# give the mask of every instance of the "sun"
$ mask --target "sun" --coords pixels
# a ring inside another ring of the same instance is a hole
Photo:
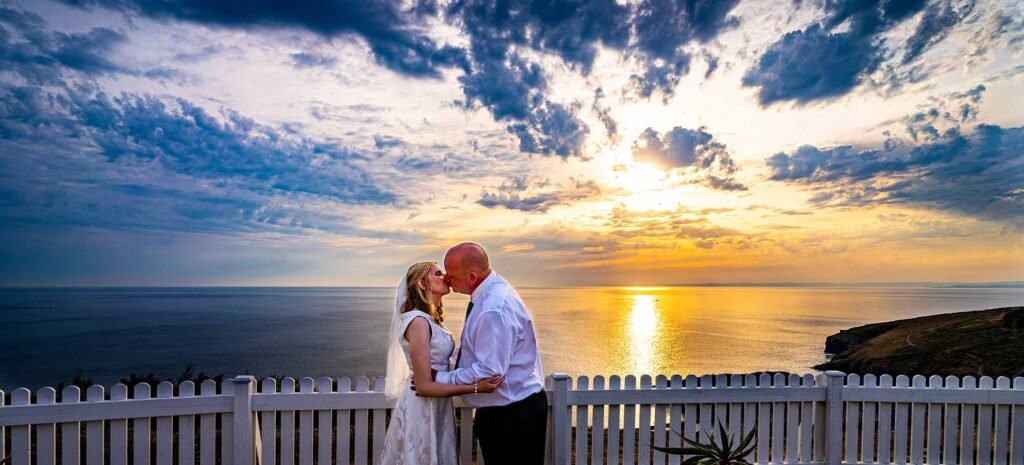
[[[618,199],[627,209],[634,211],[656,211],[673,209],[678,203],[670,174],[657,167],[647,164],[634,162],[629,164],[616,180],[625,195]]]
[[[648,192],[664,188],[668,180],[668,174],[662,170],[651,165],[633,162],[627,166],[625,170],[621,175],[619,179],[622,187],[630,193],[637,193]]]

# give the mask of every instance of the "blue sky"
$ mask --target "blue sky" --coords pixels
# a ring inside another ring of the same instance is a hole
[[[644,285],[711,282],[1024,281],[1024,112],[1024,4],[998,1],[569,1],[257,2],[118,0],[0,2],[0,285],[390,285],[410,262],[440,258],[447,246],[471,239],[488,247],[499,270],[523,285]]]

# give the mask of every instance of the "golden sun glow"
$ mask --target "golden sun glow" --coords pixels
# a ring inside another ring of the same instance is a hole
[[[673,210],[678,204],[671,181],[670,174],[655,166],[636,162],[628,164],[626,170],[616,179],[626,195],[619,200],[631,211]]]
[[[619,179],[623,188],[632,193],[648,192],[660,189],[666,186],[669,177],[667,173],[656,167],[642,163],[631,163],[622,174]]]

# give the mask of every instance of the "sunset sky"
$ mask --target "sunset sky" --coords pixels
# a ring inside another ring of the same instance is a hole
[[[990,282],[1024,279],[1024,2],[928,0],[676,1],[383,1],[38,0],[0,3],[0,286],[124,285],[393,285],[411,262],[440,259],[448,246],[469,240],[486,246],[499,272],[521,286],[610,285],[765,282]]]

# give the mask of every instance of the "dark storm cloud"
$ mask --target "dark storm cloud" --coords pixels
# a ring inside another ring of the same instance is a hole
[[[644,0],[637,5],[634,21],[636,51],[646,66],[642,73],[631,76],[631,83],[639,96],[649,98],[656,92],[661,92],[666,99],[672,95],[680,79],[688,73],[693,55],[683,47],[692,42],[705,43],[713,39],[724,30],[737,26],[740,20],[729,15],[739,0],[714,1],[692,0],[683,1],[673,0]]]
[[[462,15],[465,26],[470,32],[473,64],[470,72],[459,78],[465,98],[461,104],[467,108],[482,106],[490,111],[495,120],[507,123],[506,130],[518,139],[520,151],[566,157],[581,154],[585,136],[590,130],[576,115],[573,109],[546,99],[547,81],[539,64],[529,62],[510,50],[511,45],[525,40],[525,28],[529,21],[542,19],[526,15],[506,17],[509,12],[500,14],[492,9],[498,7],[487,3],[471,4],[467,2],[454,4],[449,7],[449,15]],[[593,57],[585,54],[574,55],[583,61],[584,69],[588,69]],[[479,16],[493,16],[498,25],[487,22]],[[537,39],[536,46],[547,47],[548,41]],[[508,23],[510,30],[497,29]]]
[[[727,147],[701,128],[695,130],[679,127],[675,127],[663,135],[648,127],[633,144],[632,155],[634,160],[667,169],[682,168],[692,168],[700,175],[699,180],[710,187],[723,190],[746,190],[744,186],[733,179],[737,169]]]
[[[891,57],[885,52],[882,35],[923,10],[924,14],[915,32],[905,45],[904,64],[914,61],[924,50],[942,40],[951,28],[962,21],[973,7],[973,0],[955,6],[945,0],[927,6],[926,0],[848,0],[832,1],[826,0],[822,5],[826,15],[821,22],[813,24],[804,29],[786,33],[776,42],[768,47],[754,65],[746,73],[743,79],[743,86],[758,88],[758,99],[762,106],[788,101],[804,104],[845,95],[858,86],[885,61]],[[905,79],[921,79],[909,74]]]
[[[629,8],[612,0],[579,1],[567,0],[534,1],[520,0],[497,2],[486,0],[459,0],[449,5],[445,16],[462,25],[472,40],[473,59],[479,62],[504,59],[511,46],[525,46],[556,54],[569,63],[580,67],[585,74],[589,73],[599,44],[621,49],[626,46],[629,38]]]
[[[577,106],[551,102],[548,97],[547,81],[538,65],[525,59],[517,50],[523,48],[554,54],[585,75],[589,74],[599,46],[621,51],[637,58],[644,70],[631,79],[632,90],[644,99],[658,92],[670,97],[681,76],[689,72],[690,54],[684,47],[691,42],[704,43],[716,37],[719,32],[737,24],[737,19],[727,16],[737,1],[713,2],[694,0],[646,0],[638,5],[624,5],[612,0],[531,2],[527,1],[494,2],[483,0],[454,1],[447,9],[446,16],[463,27],[470,38],[471,71],[460,79],[465,97],[464,106],[478,105],[489,109],[497,120],[510,122],[506,129],[520,139],[520,151],[563,156],[580,155],[583,141],[589,129],[577,116]],[[609,121],[606,112],[601,118],[607,130]]]
[[[31,83],[57,83],[66,70],[92,75],[135,72],[109,61],[108,55],[126,39],[121,33],[105,28],[94,28],[84,33],[65,33],[48,31],[44,18],[34,14],[0,6],[0,62],[5,70],[15,72]]]
[[[510,124],[507,129],[519,139],[519,150],[526,153],[553,154],[564,158],[580,154],[586,137],[589,132],[589,127],[577,118],[577,106],[568,107],[556,103],[546,102],[543,106],[535,107],[525,121]]]
[[[791,153],[779,153],[769,158],[766,163],[771,172],[770,179],[806,186],[815,193],[811,203],[821,206],[866,206],[884,204],[903,204],[945,211],[1024,227],[1024,128],[1005,128],[993,125],[978,125],[970,135],[964,135],[954,128],[948,130],[930,143],[894,150],[874,149],[862,150],[847,146],[823,149],[811,146],[804,146]]]
[[[64,0],[69,4],[82,7],[99,7],[141,15],[159,20],[171,19],[229,28],[302,28],[327,38],[355,35],[366,41],[378,63],[402,74],[421,77],[440,77],[440,68],[466,65],[464,51],[454,47],[440,45],[420,32],[415,15],[403,10],[402,2],[390,1],[335,0],[329,1],[304,0],[288,2],[250,2],[243,5],[227,0]]]
[[[920,56],[925,50],[943,40],[948,35],[949,30],[964,20],[973,10],[974,4],[970,3],[955,6],[950,0],[926,9],[913,35],[907,40],[902,61],[904,64],[912,62]]]
[[[199,77],[181,69],[164,66],[148,69],[139,69],[118,64],[111,58],[119,48],[127,43],[128,39],[121,33],[110,29],[98,27],[82,33],[66,33],[48,30],[45,19],[32,13],[0,6],[0,62],[5,70],[15,73],[29,83],[63,86],[66,80],[81,76],[92,78],[107,75],[126,75],[147,78],[164,84],[191,85],[201,82]]]
[[[477,104],[486,107],[492,114],[496,120],[525,120],[534,108],[542,104],[547,85],[547,81],[539,65],[527,62],[513,55],[506,61],[485,61],[478,64],[474,72],[458,78],[468,101],[464,105],[468,107]]]
[[[570,179],[567,185],[553,185],[549,179],[536,179],[525,176],[515,176],[499,185],[492,191],[484,190],[476,204],[489,208],[499,207],[533,213],[544,213],[554,206],[567,204],[571,202],[595,197],[600,195],[600,189],[594,181],[582,181]]]
[[[759,87],[758,96],[760,104],[767,105],[781,101],[792,101],[803,103],[844,95],[860,83],[866,74],[875,71],[883,60],[871,38],[858,37],[850,33],[832,34],[817,24],[806,29],[787,33],[777,42],[770,46],[743,78],[743,86]]]
[[[496,120],[507,122],[506,130],[519,139],[519,148],[522,152],[567,157],[580,154],[589,128],[576,115],[576,108],[552,102],[546,99],[547,82],[539,65],[527,62],[511,54],[506,61],[490,60],[476,63],[474,72],[459,78],[467,100],[460,103],[467,108],[482,106],[488,109]]]

